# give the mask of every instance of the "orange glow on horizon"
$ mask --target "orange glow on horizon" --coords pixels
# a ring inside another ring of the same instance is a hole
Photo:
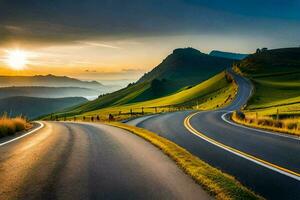
[[[21,70],[25,69],[28,62],[28,58],[27,57],[26,52],[18,49],[14,50],[11,50],[7,51],[6,60],[5,58],[5,63],[13,70]]]

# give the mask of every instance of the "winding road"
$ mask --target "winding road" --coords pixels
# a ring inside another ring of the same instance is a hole
[[[214,111],[197,112],[193,111],[184,111],[143,117],[127,122],[129,124],[144,128],[157,133],[162,136],[178,144],[211,165],[220,169],[223,171],[232,175],[246,186],[267,199],[291,199],[300,200],[300,142],[299,138],[286,136],[285,135],[239,126],[229,120],[229,112],[240,109],[248,100],[253,90],[252,84],[246,79],[230,71],[234,77],[239,87],[237,95],[232,104],[225,108]]]
[[[207,193],[188,176],[177,167],[175,163],[154,146],[142,139],[124,130],[102,124],[63,122],[43,122],[36,129],[12,138],[7,138],[0,140],[0,199],[123,199],[212,199]],[[148,129],[178,144],[211,165],[234,176],[242,183],[267,199],[300,199],[300,142],[299,138],[249,128],[237,125],[230,121],[228,113],[242,107],[251,95],[252,85],[248,80],[231,72],[239,86],[239,90],[236,98],[231,105],[221,110],[200,112],[190,111],[184,111],[143,117],[132,120],[126,123]]]
[[[66,199],[74,200],[87,199],[212,199],[207,193],[187,175],[182,172],[172,160],[151,144],[127,131],[106,125],[101,124],[62,122],[43,122],[44,127],[29,134],[7,139],[8,141],[0,141],[0,200],[19,199],[37,199],[41,200]]]

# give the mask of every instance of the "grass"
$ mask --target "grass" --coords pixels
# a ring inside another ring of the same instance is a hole
[[[284,49],[278,49],[261,52],[251,55],[239,63],[235,64],[234,69],[239,73],[250,78],[254,85],[255,90],[245,109],[245,114],[247,112],[246,121],[239,121],[239,123],[244,123],[254,127],[294,134],[298,134],[297,131],[291,130],[289,124],[293,124],[299,121],[300,111],[300,58],[299,60],[300,52],[300,48],[286,48]],[[279,123],[273,118],[278,115],[279,117]],[[277,123],[282,124],[283,127],[275,127]],[[256,113],[259,115],[257,120]]]
[[[109,107],[78,114],[75,117],[78,119],[89,118],[98,116],[102,120],[107,119],[108,115],[112,114],[118,119],[124,119],[125,116],[130,117],[143,114],[148,114],[164,112],[187,109],[193,109],[204,110],[215,109],[229,104],[235,95],[237,90],[237,86],[230,80],[226,77],[224,72],[223,72],[199,84],[192,87],[186,87],[182,89],[178,92],[167,96],[147,101],[122,105],[109,106]],[[66,119],[74,119],[74,116],[67,114],[69,113],[58,113],[58,118],[61,119],[66,116]],[[48,117],[43,119],[49,119],[49,115]]]
[[[5,115],[3,115],[0,119],[0,137],[2,137],[12,135],[16,133],[17,132],[22,131],[26,129],[29,129],[31,126],[25,119],[21,117],[9,118]]]
[[[264,76],[258,78],[252,79],[255,87],[255,92],[253,98],[249,102],[248,109],[261,109],[284,105],[287,106],[300,103],[300,73],[295,73],[291,74],[280,74]]]
[[[213,196],[217,199],[223,199],[221,200],[232,199],[263,199],[245,187],[230,175],[226,174],[215,168],[209,165],[190,153],[186,150],[172,142],[154,133],[144,129],[123,124],[114,122],[115,123],[109,123],[109,125],[124,129],[148,141],[161,150],[175,162],[184,172],[190,176],[207,191]]]
[[[279,132],[300,136],[300,117],[287,118],[283,119],[275,119],[269,116],[264,116],[254,112],[241,113],[237,114],[235,111],[232,116],[232,120],[240,124],[256,128]]]

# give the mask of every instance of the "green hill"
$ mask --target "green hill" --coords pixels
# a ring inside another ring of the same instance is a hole
[[[151,71],[143,76],[138,82],[138,83],[151,81],[155,79],[162,80],[166,80],[173,83],[173,87],[177,87],[176,89],[189,85],[193,85],[197,84],[202,81],[206,80],[216,74],[224,70],[225,68],[230,67],[234,60],[233,59],[229,59],[210,56],[195,49],[191,48],[184,48],[180,49],[175,49],[171,55],[170,55],[160,64]]]
[[[182,49],[177,49],[170,55],[160,64],[151,71],[145,74],[141,79],[125,88],[109,94],[101,96],[95,100],[79,106],[67,112],[71,115],[78,114],[95,110],[107,107],[118,106],[146,101],[170,95],[197,84],[208,79],[218,73],[231,66],[234,60],[210,56],[192,48],[186,48]]]
[[[0,113],[2,117],[2,114],[6,113],[11,117],[20,116],[18,115],[23,115],[29,118],[29,119],[33,119],[43,115],[49,114],[73,106],[87,102],[87,99],[80,97],[55,98],[43,98],[29,97],[18,96],[14,97],[11,97],[0,99]]]
[[[243,74],[247,75],[251,77],[266,76],[273,76],[274,74],[278,74],[296,72],[300,72],[300,48],[281,48],[283,49],[264,50],[248,56],[247,58],[241,61],[238,67],[243,73]]]
[[[300,48],[286,48],[284,49],[265,50],[254,54],[241,61],[236,67],[245,75],[249,77],[253,82],[255,86],[255,91],[253,96],[248,103],[247,109],[254,110],[258,109],[262,111],[266,114],[275,114],[279,108],[280,113],[283,114],[300,113]]]
[[[61,118],[66,116],[70,117],[74,115],[81,117],[85,116],[87,117],[94,116],[98,115],[105,118],[110,114],[118,116],[120,112],[121,113],[127,115],[131,111],[135,113],[140,113],[143,111],[146,113],[151,113],[158,112],[167,111],[176,107],[181,107],[207,110],[208,109],[212,109],[223,106],[229,103],[234,97],[236,92],[236,88],[234,84],[232,84],[231,80],[226,77],[224,72],[222,72],[205,81],[198,84],[192,87],[187,87],[176,93],[171,94],[163,97],[151,100],[146,101],[127,104],[111,106],[109,107],[99,109],[95,109],[88,111],[85,106],[81,106],[76,109],[76,114],[73,109],[71,112],[62,112],[54,114]]]

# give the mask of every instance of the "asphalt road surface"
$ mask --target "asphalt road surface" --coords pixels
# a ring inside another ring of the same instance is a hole
[[[139,118],[128,122],[127,123],[141,127],[157,133],[162,136],[178,144],[211,165],[220,169],[232,175],[249,188],[268,199],[275,199],[286,200],[291,199],[300,200],[300,142],[299,138],[286,136],[279,134],[238,126],[230,121],[229,116],[230,111],[239,109],[246,103],[252,92],[252,85],[248,80],[238,75],[232,74],[240,87],[236,98],[231,105],[221,110],[202,112],[187,111],[170,113]]]
[[[45,122],[43,128],[31,134],[10,143],[1,142],[0,149],[0,200],[19,199],[50,199],[123,199],[211,199],[203,189],[177,167],[175,163],[154,146],[142,139],[126,131],[113,127],[100,124]]]

